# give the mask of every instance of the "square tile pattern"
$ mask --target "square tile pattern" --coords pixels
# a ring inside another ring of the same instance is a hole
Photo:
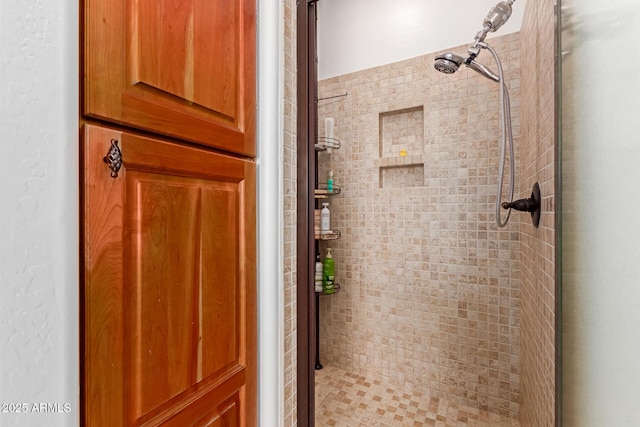
[[[519,184],[523,192],[530,190],[535,182],[540,182],[542,197],[542,214],[539,229],[533,228],[528,218],[524,218],[520,224],[521,292],[521,366],[520,417],[523,427],[555,426],[555,320],[556,316],[555,263],[555,154],[556,144],[555,129],[556,103],[555,86],[555,2],[551,0],[526,2],[525,18],[521,30],[522,69],[521,144],[520,150],[521,160],[518,177]]]
[[[519,427],[519,421],[480,409],[459,404],[452,399],[431,397],[422,393],[391,386],[380,380],[351,373],[338,368],[327,366],[316,372],[316,425],[320,427],[406,427],[428,426],[451,427]]]
[[[340,293],[320,298],[320,348],[322,363],[382,380],[387,386],[413,390],[422,394],[514,418],[519,414],[521,354],[521,305],[520,221],[526,217],[514,213],[508,227],[498,228],[494,217],[498,177],[500,126],[498,85],[463,66],[456,74],[445,75],[434,70],[434,53],[325,80],[319,83],[319,97],[348,93],[346,97],[319,102],[318,108],[320,124],[327,118],[335,118],[335,137],[342,141],[341,149],[318,153],[320,182],[325,181],[330,169],[342,193],[330,198],[331,226],[342,233],[341,239],[320,244],[323,257],[331,246]],[[520,143],[520,39],[517,33],[491,38],[491,43],[500,56],[510,94],[517,168]],[[481,61],[492,66],[491,55],[482,54]],[[466,51],[466,45],[447,49],[455,52]],[[516,192],[516,197],[529,196],[529,192]]]

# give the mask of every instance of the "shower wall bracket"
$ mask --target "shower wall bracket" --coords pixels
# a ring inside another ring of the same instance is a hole
[[[533,186],[530,198],[517,200],[512,202],[503,202],[501,205],[503,209],[514,209],[519,211],[530,212],[534,227],[538,228],[539,226],[541,210],[541,195],[539,183],[537,181]]]

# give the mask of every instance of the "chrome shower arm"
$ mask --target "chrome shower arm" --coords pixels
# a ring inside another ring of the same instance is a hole
[[[474,47],[476,46],[478,42],[484,42],[485,39],[489,31],[490,32],[491,31],[491,27],[487,25],[484,28],[476,34],[475,39],[473,46]]]
[[[480,54],[481,44],[485,43],[479,40],[477,40],[468,48],[469,58],[474,59]]]

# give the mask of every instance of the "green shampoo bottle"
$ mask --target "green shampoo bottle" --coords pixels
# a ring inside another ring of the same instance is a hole
[[[335,292],[334,280],[335,272],[335,267],[334,260],[331,254],[331,248],[327,248],[327,254],[323,262],[323,281],[322,283],[323,293],[327,294],[331,294]]]

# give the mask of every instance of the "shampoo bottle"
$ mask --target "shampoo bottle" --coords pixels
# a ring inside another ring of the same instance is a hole
[[[331,230],[330,225],[330,212],[328,208],[329,204],[327,203],[323,203],[322,205],[323,207],[321,211],[321,216],[320,233],[324,235],[329,234],[330,230]]]
[[[321,261],[320,255],[318,252],[316,256],[315,266],[315,270],[314,291],[318,293],[323,292],[323,265]]]
[[[323,262],[323,279],[322,286],[324,294],[331,294],[335,292],[334,280],[335,268],[334,260],[331,254],[331,248],[327,248],[327,254]]]
[[[333,170],[330,170],[329,173],[327,184],[327,190],[330,195],[333,191]]]

